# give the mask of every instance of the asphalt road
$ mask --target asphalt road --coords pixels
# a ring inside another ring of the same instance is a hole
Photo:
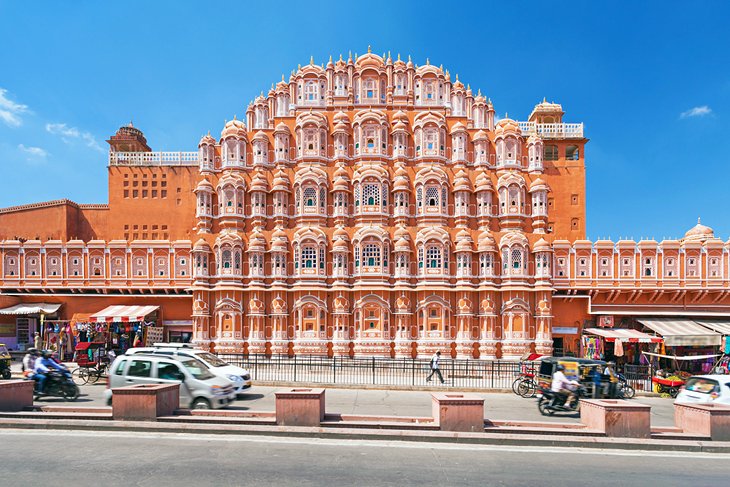
[[[349,414],[430,417],[432,413],[430,392],[418,391],[367,390],[326,388],[326,412]],[[496,420],[549,421],[564,422],[580,422],[577,414],[557,414],[552,417],[542,417],[537,409],[536,399],[525,399],[510,393],[483,393],[478,395],[485,398],[485,418]],[[233,409],[257,411],[275,411],[275,391],[287,388],[259,386],[254,385],[249,393],[244,394],[227,409]],[[637,397],[634,401],[652,406],[652,425],[657,426],[674,426],[673,399],[646,397]],[[51,398],[40,400],[36,404],[75,404],[87,406],[105,406],[103,398],[104,384],[81,386],[81,395],[75,403],[64,403],[62,399]]]
[[[0,430],[0,453],[2,457],[2,484],[16,487],[43,485],[103,486],[107,487],[136,485],[157,487],[198,485],[335,486],[492,486],[607,486],[660,485],[664,487],[693,485],[712,486],[726,485],[729,455],[662,452],[566,449],[425,443],[381,442],[354,440],[336,440],[176,434],[109,432],[20,431]]]

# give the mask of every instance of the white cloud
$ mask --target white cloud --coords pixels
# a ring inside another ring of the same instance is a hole
[[[25,113],[29,113],[28,105],[19,104],[6,97],[7,90],[0,87],[0,119],[7,125],[11,127],[17,127],[22,124],[22,120],[19,115]]]
[[[706,105],[700,106],[694,107],[688,110],[681,113],[680,116],[681,119],[692,117],[701,117],[709,115],[713,112],[710,107]]]
[[[46,123],[46,131],[55,135],[59,135],[64,142],[68,144],[72,144],[74,138],[84,142],[86,146],[100,152],[104,152],[104,150],[89,132],[83,132],[76,128],[67,126],[65,123]]]
[[[35,159],[44,159],[48,156],[48,152],[40,147],[26,146],[23,144],[19,144],[17,148],[28,155],[28,160]]]

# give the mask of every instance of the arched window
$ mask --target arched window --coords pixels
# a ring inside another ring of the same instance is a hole
[[[319,98],[319,94],[318,83],[315,81],[306,81],[304,88],[304,99],[306,104],[318,104]]]
[[[544,161],[554,161],[558,160],[559,156],[558,146],[554,145],[545,145],[544,148]]]
[[[363,256],[364,264],[369,267],[377,267],[381,266],[381,250],[380,245],[372,243],[364,244],[363,252]]]
[[[380,188],[379,184],[375,183],[366,183],[363,187],[364,204],[368,206],[374,206],[380,204]]]
[[[518,249],[512,249],[511,254],[512,268],[515,270],[521,270],[522,268],[522,251]]]
[[[223,250],[221,254],[221,267],[224,269],[228,269],[230,268],[232,264],[231,259],[232,255],[230,250]]]
[[[311,269],[317,267],[317,251],[316,247],[309,245],[302,247],[302,267],[306,269]]]
[[[304,189],[304,206],[311,207],[317,206],[316,198],[317,194],[315,187],[308,187]]]
[[[429,245],[426,250],[426,267],[432,269],[438,269],[442,267],[442,250],[440,246],[436,245]]]
[[[440,206],[439,199],[439,188],[436,186],[428,186],[426,189],[426,205],[430,207],[436,207]]]

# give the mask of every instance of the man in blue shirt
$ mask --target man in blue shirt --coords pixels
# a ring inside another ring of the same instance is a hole
[[[45,388],[45,384],[48,372],[52,369],[63,371],[63,367],[53,360],[52,360],[50,351],[42,351],[42,357],[36,360],[34,366],[34,372],[35,376],[34,378],[37,382],[38,388],[38,392],[43,393]]]

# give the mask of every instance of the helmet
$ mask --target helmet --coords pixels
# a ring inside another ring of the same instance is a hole
[[[27,351],[29,354],[34,355],[38,353],[38,350],[35,348],[31,348],[27,349]]]
[[[41,352],[43,358],[50,358],[52,355],[51,351],[47,350],[45,350]]]
[[[565,366],[561,364],[558,364],[557,369],[559,371],[563,371],[565,370]]]

